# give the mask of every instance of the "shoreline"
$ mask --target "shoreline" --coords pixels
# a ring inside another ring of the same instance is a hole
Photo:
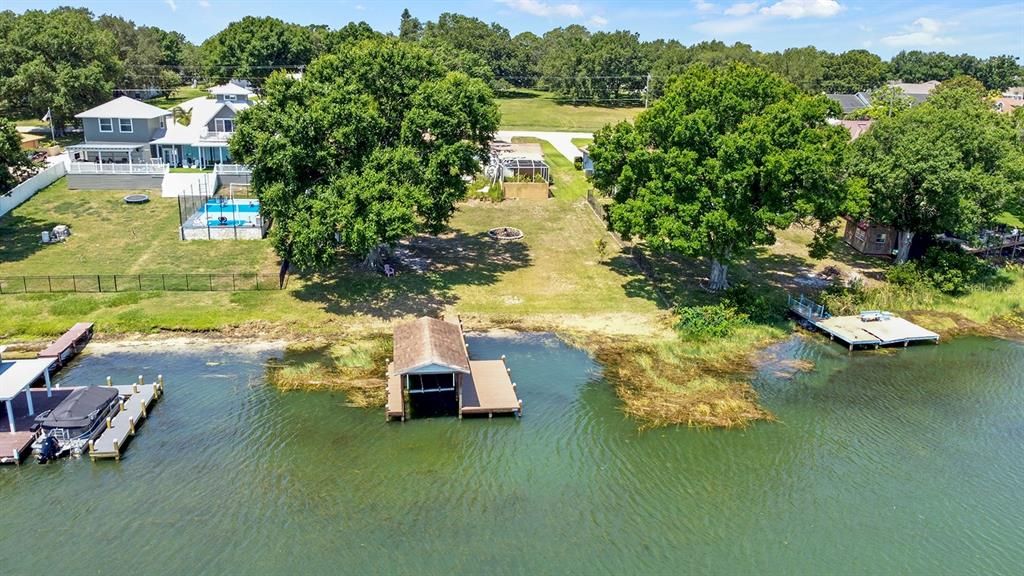
[[[744,428],[758,421],[775,421],[775,416],[762,406],[751,382],[771,348],[791,337],[813,338],[819,335],[781,326],[753,327],[729,339],[697,341],[683,340],[659,321],[644,327],[607,331],[574,329],[588,322],[550,324],[538,318],[486,318],[469,314],[463,318],[469,335],[497,338],[515,338],[532,334],[552,334],[570,346],[586,351],[601,367],[604,380],[612,387],[621,404],[620,409],[643,430],[671,426],[706,428]],[[384,365],[392,350],[390,329],[363,329],[341,334],[296,333],[278,326],[271,329],[262,323],[258,326],[231,327],[221,330],[97,334],[87,348],[87,354],[97,356],[124,351],[174,353],[189,350],[229,347],[236,351],[280,353],[279,363],[269,365],[268,382],[284,391],[338,390],[346,394],[352,406],[371,408],[384,406]],[[994,317],[984,324],[944,311],[905,311],[900,315],[939,329],[944,343],[968,335],[1024,342],[1024,317],[1012,314]],[[8,344],[6,357],[31,357],[51,341],[35,339]],[[799,365],[793,373],[815,370],[814,365]]]

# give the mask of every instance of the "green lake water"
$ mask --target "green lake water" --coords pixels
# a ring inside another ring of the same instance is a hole
[[[897,351],[849,354],[818,339],[795,338],[772,350],[777,357],[814,360],[815,371],[786,378],[783,363],[765,364],[754,385],[780,422],[738,431],[659,430],[638,434],[590,358],[549,335],[469,338],[478,359],[506,355],[525,405],[524,419],[442,419],[385,424],[382,412],[347,407],[342,394],[277,392],[264,383],[264,364],[274,353],[207,348],[181,353],[107,352],[87,355],[58,377],[65,386],[101,383],[107,375],[127,384],[139,374],[165,373],[168,388],[120,462],[78,460],[0,468],[0,574],[336,574],[565,573],[588,574],[1019,574],[1024,562],[1024,345],[973,338]]]

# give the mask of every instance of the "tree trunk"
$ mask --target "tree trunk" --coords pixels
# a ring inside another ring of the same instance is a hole
[[[904,263],[908,260],[910,248],[916,232],[910,231],[900,231],[898,234],[898,240],[899,244],[896,257],[896,263],[900,264]]]
[[[366,269],[376,271],[383,270],[383,266],[385,262],[390,256],[390,249],[388,245],[384,244],[380,244],[370,250],[370,251],[363,260],[362,266]]]
[[[717,259],[712,259],[712,263],[710,279],[710,290],[717,291],[727,290],[729,287],[727,276],[728,266]]]

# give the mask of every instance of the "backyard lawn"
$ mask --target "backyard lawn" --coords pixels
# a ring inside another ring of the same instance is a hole
[[[498,98],[501,114],[501,128],[505,129],[594,132],[607,124],[613,124],[623,120],[631,120],[644,108],[588,105],[575,106],[570,103],[563,103],[555,99],[550,93],[528,90],[519,90]]]
[[[147,100],[147,103],[161,108],[170,109],[175,107],[186,101],[199,97],[204,97],[208,96],[207,90],[200,88],[195,88],[184,86],[173,90],[169,95]]]

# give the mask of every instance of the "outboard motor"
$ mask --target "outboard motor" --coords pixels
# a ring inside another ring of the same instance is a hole
[[[59,445],[56,439],[51,436],[47,436],[42,443],[37,458],[39,463],[43,464],[56,459],[59,457]]]

